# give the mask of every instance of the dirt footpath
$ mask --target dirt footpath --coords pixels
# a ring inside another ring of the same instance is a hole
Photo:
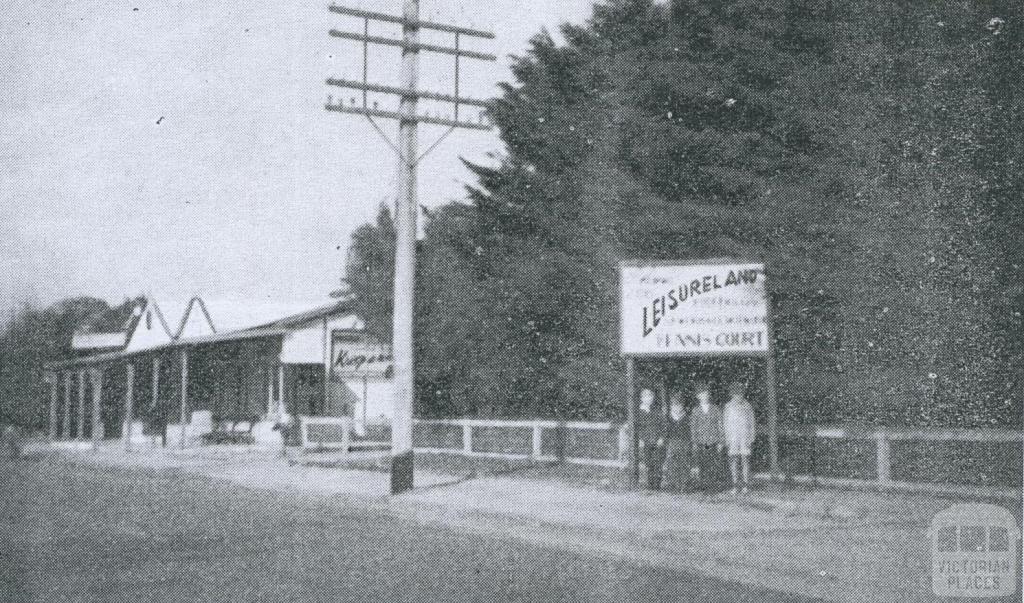
[[[415,491],[398,497],[387,497],[388,475],[380,471],[300,465],[271,452],[257,453],[243,449],[125,452],[112,446],[98,452],[63,450],[59,453],[66,461],[156,471],[183,471],[250,488],[308,496],[338,497],[370,511],[390,513],[424,524],[443,524],[476,533],[510,536],[542,545],[631,560],[657,567],[690,571],[805,596],[846,601],[931,601],[930,552],[925,532],[933,514],[951,505],[965,501],[939,497],[829,490],[762,488],[745,497],[636,493],[519,475],[474,477],[417,469]],[[1020,519],[1020,501],[1011,510]]]

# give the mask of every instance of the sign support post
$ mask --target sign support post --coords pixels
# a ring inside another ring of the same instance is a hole
[[[774,333],[771,320],[771,311],[770,306],[768,310],[767,323],[768,347],[766,361],[766,383],[767,419],[769,450],[769,467],[770,479],[775,480],[781,477],[779,458],[778,423],[778,406],[776,388],[776,371],[774,343]]]
[[[635,384],[635,359],[629,355],[626,359],[627,381],[627,403],[629,442],[628,456],[629,486],[635,490],[639,484],[639,455],[636,422],[636,410],[637,406]]]

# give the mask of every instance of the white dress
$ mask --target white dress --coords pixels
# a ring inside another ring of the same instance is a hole
[[[752,405],[744,399],[730,399],[725,405],[723,411],[723,429],[729,455],[747,456],[751,454],[751,448],[755,435],[755,419]]]

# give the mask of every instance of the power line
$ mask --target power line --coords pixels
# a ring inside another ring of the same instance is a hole
[[[395,230],[395,260],[393,326],[393,404],[391,430],[391,493],[398,494],[413,488],[413,456],[412,435],[414,391],[413,324],[416,224],[419,207],[417,201],[417,167],[420,161],[457,128],[484,130],[492,129],[482,113],[475,123],[459,117],[460,105],[487,109],[485,101],[460,96],[461,61],[465,59],[496,61],[494,54],[465,50],[461,43],[463,37],[493,39],[492,33],[476,29],[424,20],[419,18],[419,0],[403,0],[402,16],[331,5],[330,12],[364,20],[361,33],[330,29],[330,37],[362,43],[362,81],[328,77],[328,85],[361,91],[362,104],[327,101],[325,110],[364,116],[398,156],[399,167],[396,210],[393,219]],[[453,57],[454,78],[452,94],[421,90],[418,85],[420,52],[429,52]],[[371,44],[401,49],[401,82],[399,87],[369,81],[369,48]],[[447,130],[420,155],[418,148],[418,125],[422,124],[447,126]],[[417,101],[421,99],[450,104],[454,112],[451,118],[423,115],[417,112]],[[368,103],[368,92],[393,95],[399,98],[398,112],[379,109]],[[370,35],[370,21],[402,25],[402,39]],[[421,43],[419,36],[421,28],[452,36],[452,45]],[[375,118],[396,120],[399,126],[399,139],[393,142],[376,123]]]

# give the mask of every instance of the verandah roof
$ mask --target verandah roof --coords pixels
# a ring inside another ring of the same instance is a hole
[[[185,348],[200,345],[267,337],[282,336],[290,330],[286,328],[258,328],[249,330],[214,334],[177,340],[169,343],[139,350],[129,351],[120,351],[97,354],[61,361],[50,362],[43,365],[45,370],[56,370],[69,369],[110,363],[132,357],[179,348]]]

